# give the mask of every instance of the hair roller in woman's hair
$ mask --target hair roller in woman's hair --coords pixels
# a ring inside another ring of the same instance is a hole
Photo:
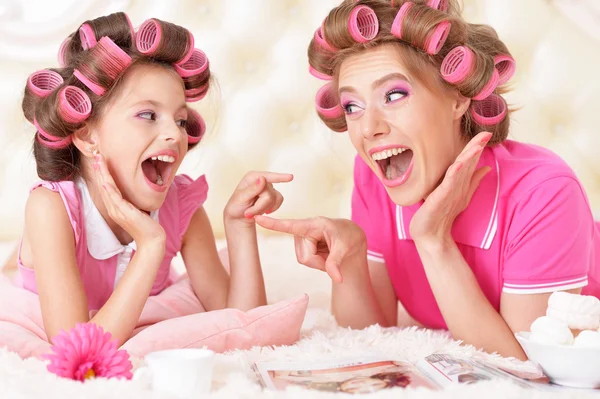
[[[451,23],[448,21],[441,21],[436,27],[432,33],[427,37],[425,44],[425,50],[428,54],[433,55],[437,54],[443,46],[450,32],[451,27]]]
[[[363,6],[358,6],[353,9],[348,20],[348,27],[351,37],[357,42],[362,43],[367,42],[375,38],[379,30],[379,24],[376,13],[369,7],[362,5]]]
[[[333,77],[324,73],[318,71],[314,68],[311,66],[309,66],[309,73],[316,78],[319,79],[328,81],[333,79]]]
[[[88,50],[92,48],[97,44],[97,40],[94,32],[92,28],[89,24],[85,23],[79,29],[79,33],[82,46],[84,50]]]
[[[415,4],[411,2],[405,2],[401,7],[396,16],[393,22],[391,29],[391,33],[398,38],[402,40],[402,26],[405,19],[409,11]]]
[[[76,124],[81,122],[88,118],[91,113],[92,107],[90,99],[86,93],[78,87],[72,86],[66,86],[58,93],[58,110],[59,114],[65,122]]]
[[[491,78],[479,93],[473,97],[473,99],[478,101],[486,98],[491,95],[498,85],[499,79],[499,75],[498,71],[495,67],[494,69]]]
[[[324,117],[332,119],[340,117],[343,115],[343,110],[334,92],[332,83],[328,83],[318,90],[315,100],[316,106],[317,111]]]
[[[502,85],[509,81],[513,76],[516,70],[515,60],[511,56],[504,54],[499,54],[494,57],[494,63],[497,70],[499,74],[499,78],[498,85]]]
[[[70,37],[67,37],[61,44],[59,48],[58,57],[58,63],[61,68],[65,68],[67,64],[66,59],[66,53],[67,49],[71,42],[71,41]]]
[[[448,8],[448,0],[428,0],[427,3],[428,6],[434,9],[436,9],[443,12],[446,12]]]
[[[35,95],[41,98],[45,98],[53,91],[58,87],[64,83],[62,76],[56,72],[51,70],[41,70],[37,71],[30,75],[27,81],[27,88]]]
[[[330,52],[334,52],[337,50],[327,42],[324,36],[322,26],[315,31],[314,38],[315,42],[323,49]]]
[[[204,121],[198,112],[188,107],[188,117],[186,126],[186,130],[188,137],[188,144],[195,144],[199,142],[202,138],[206,130],[206,126]]]
[[[182,64],[175,64],[174,67],[177,72],[180,76],[184,78],[199,74],[205,71],[208,67],[209,63],[208,58],[205,53],[198,49],[194,49],[192,54],[188,61]]]
[[[505,118],[507,111],[506,103],[500,95],[492,94],[480,101],[473,101],[470,107],[471,115],[473,119],[478,125],[485,126],[491,126],[499,124]]]

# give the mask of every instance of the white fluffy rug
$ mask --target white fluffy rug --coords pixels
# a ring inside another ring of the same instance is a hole
[[[489,360],[502,361],[451,340],[444,333],[411,329],[383,329],[376,326],[360,331],[353,331],[337,327],[330,314],[322,310],[309,309],[303,328],[303,338],[295,345],[289,347],[267,348],[257,348],[247,351],[239,351],[217,356],[213,382],[213,392],[209,395],[195,395],[194,398],[207,397],[211,399],[226,398],[328,398],[338,394],[302,390],[294,387],[284,392],[277,392],[260,389],[249,366],[253,362],[259,360],[329,360],[358,356],[389,356],[414,362],[427,355],[436,352],[477,357],[485,357]],[[29,398],[112,398],[136,399],[141,398],[168,398],[172,396],[151,391],[148,380],[142,376],[131,381],[95,379],[82,383],[57,378],[46,371],[44,362],[31,359],[24,361],[14,354],[0,349],[0,398],[12,399]],[[377,398],[397,398],[401,397],[420,398],[532,398],[599,397],[589,392],[575,390],[551,393],[523,389],[504,381],[492,381],[475,384],[455,386],[439,391],[394,388],[368,395]],[[143,362],[137,358],[133,363],[137,366],[143,366]]]

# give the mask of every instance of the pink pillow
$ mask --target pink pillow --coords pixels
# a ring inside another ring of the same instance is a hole
[[[126,350],[133,356],[142,357],[151,352],[161,350],[183,348],[198,348],[205,347],[219,353],[237,349],[249,349],[254,346],[268,346],[291,345],[299,339],[300,331],[308,305],[308,296],[305,294],[295,298],[270,305],[259,307],[245,312],[235,309],[226,309],[184,316],[166,320],[145,328],[125,343],[121,348]]]

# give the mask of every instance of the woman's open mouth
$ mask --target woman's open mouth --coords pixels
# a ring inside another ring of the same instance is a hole
[[[159,155],[150,157],[143,161],[141,165],[144,176],[151,188],[157,191],[163,191],[168,187],[168,183],[172,173],[173,165],[176,159],[174,156],[166,155]]]
[[[413,168],[413,151],[407,147],[397,146],[387,146],[381,149],[377,148],[370,152],[371,158],[376,162],[380,169],[383,182],[387,187],[395,187],[400,185],[407,181]]]

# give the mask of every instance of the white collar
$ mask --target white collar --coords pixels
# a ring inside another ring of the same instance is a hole
[[[83,179],[80,179],[75,183],[81,194],[81,205],[83,212],[84,225],[86,230],[87,244],[88,251],[93,258],[100,260],[108,259],[118,254],[123,252],[128,248],[136,250],[135,240],[126,245],[121,244],[106,222],[91,198],[87,185]],[[158,222],[158,209],[150,213],[151,218]]]

